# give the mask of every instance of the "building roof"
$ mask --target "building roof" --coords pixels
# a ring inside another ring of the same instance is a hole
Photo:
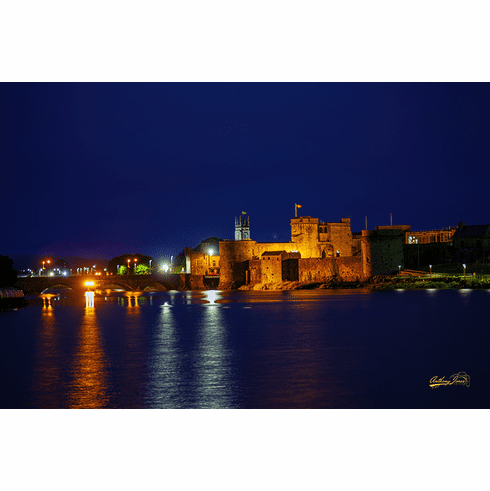
[[[464,226],[456,231],[453,237],[485,237],[490,226],[490,225],[470,225],[468,226]]]
[[[262,254],[262,256],[276,256],[281,255],[287,251],[281,250],[283,251],[267,251]]]

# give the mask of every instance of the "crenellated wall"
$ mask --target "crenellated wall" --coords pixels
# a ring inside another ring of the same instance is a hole
[[[350,218],[344,218],[338,223],[325,223],[311,217],[299,217],[291,220],[291,243],[258,243],[252,240],[230,241],[220,241],[221,268],[219,288],[224,289],[238,288],[243,285],[252,285],[278,283],[283,281],[324,282],[333,279],[348,281],[364,281],[373,276],[397,273],[399,264],[403,268],[403,232],[399,230],[364,231],[354,239],[350,229]]]

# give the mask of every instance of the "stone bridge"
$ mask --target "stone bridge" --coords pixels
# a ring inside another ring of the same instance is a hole
[[[86,291],[85,281],[92,281],[96,284],[90,289],[104,289],[110,286],[119,288],[130,291],[139,290],[143,290],[148,287],[160,290],[183,290],[188,289],[189,282],[186,277],[191,275],[179,274],[154,274],[150,275],[134,275],[94,276],[76,276],[76,275],[64,277],[59,276],[55,277],[30,277],[18,278],[15,287],[23,290],[25,294],[38,294],[47,288],[70,288],[76,291]]]

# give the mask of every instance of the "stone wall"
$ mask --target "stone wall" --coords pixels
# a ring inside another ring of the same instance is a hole
[[[262,283],[280,283],[283,281],[282,274],[282,255],[270,255],[264,254],[261,259],[261,269]]]
[[[362,277],[362,259],[360,256],[350,257],[326,258],[304,258],[298,260],[298,273],[299,281],[306,282],[326,282],[332,279],[347,281],[359,281]]]
[[[335,256],[338,250],[340,255],[341,256],[351,256],[353,253],[353,248],[352,235],[350,227],[350,218],[345,219],[343,218],[341,223],[327,223],[327,235],[329,236],[329,240],[333,247]]]
[[[291,227],[291,241],[295,246],[295,250],[301,253],[302,257],[320,257],[319,242],[319,219],[307,216],[291,219],[290,223]]]
[[[245,240],[241,241],[220,241],[219,245],[220,251],[220,278],[219,289],[227,289],[236,288],[246,283],[246,272],[249,266],[248,261],[252,259],[258,259],[258,255],[256,250],[257,242],[250,240]]]

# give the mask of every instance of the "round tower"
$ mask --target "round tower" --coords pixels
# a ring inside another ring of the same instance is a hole
[[[220,276],[219,289],[226,289],[237,288],[246,283],[246,272],[248,269],[248,261],[253,259],[253,249],[256,245],[256,241],[246,240],[238,241],[220,241],[219,245],[220,253]]]
[[[372,245],[372,238],[376,232],[372,230],[362,230],[361,246],[362,264],[362,271],[364,279],[366,279],[372,276],[373,268]]]

